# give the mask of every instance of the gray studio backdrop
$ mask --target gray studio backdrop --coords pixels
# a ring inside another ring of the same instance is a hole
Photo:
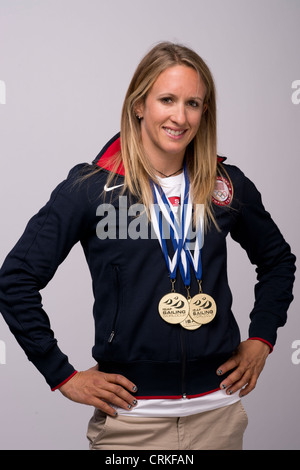
[[[47,200],[51,191],[76,163],[92,160],[106,141],[119,130],[120,111],[124,95],[135,67],[147,50],[160,40],[178,41],[192,47],[206,60],[214,74],[218,95],[218,151],[243,170],[263,193],[264,202],[295,252],[299,254],[300,87],[299,34],[300,0],[169,0],[8,0],[0,0],[0,193],[1,227],[0,263],[21,234],[28,220]],[[51,392],[43,378],[27,360],[0,314],[0,449],[64,449],[68,450],[87,449],[86,426],[93,409],[66,400],[59,392]],[[289,322],[279,332],[277,344],[254,391],[242,401],[250,417],[245,439],[245,449],[299,449],[300,322],[299,315],[299,284],[296,280],[294,302],[289,311]],[[93,342],[92,299],[89,274],[80,247],[76,246],[43,293],[43,303],[50,317],[61,347],[69,356],[75,367],[82,370],[94,365],[90,355]],[[255,270],[240,247],[228,239],[229,276],[234,297],[234,311],[240,325],[243,339],[247,338],[248,316],[252,307]]]

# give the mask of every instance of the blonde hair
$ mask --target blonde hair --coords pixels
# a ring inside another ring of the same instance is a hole
[[[204,205],[205,221],[211,220],[215,223],[212,206],[212,194],[215,187],[217,172],[217,140],[216,97],[214,81],[211,73],[208,67],[201,57],[191,49],[185,46],[168,42],[161,42],[151,49],[140,62],[132,78],[124,100],[121,117],[121,152],[114,156],[115,171],[122,162],[125,170],[125,179],[124,192],[127,188],[146,208],[149,215],[149,206],[153,201],[150,179],[156,182],[156,176],[149,160],[146,155],[143,147],[139,120],[136,115],[136,109],[138,105],[145,102],[147,94],[160,74],[168,68],[177,65],[184,65],[195,69],[204,83],[206,90],[204,101],[204,111],[198,131],[195,137],[188,147],[186,153],[186,161],[190,184],[191,197],[195,208],[199,205]],[[113,173],[109,179],[113,179]]]

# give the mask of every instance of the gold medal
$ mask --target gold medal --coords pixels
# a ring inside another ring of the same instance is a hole
[[[196,322],[188,315],[184,321],[182,323],[181,321],[181,326],[186,329],[189,330],[193,330],[197,329],[201,327],[201,324],[200,324]]]
[[[184,321],[188,315],[189,311],[189,304],[186,298],[182,295],[178,293],[174,292],[170,292],[170,293],[163,296],[159,303],[158,310],[160,315],[162,319],[168,323],[173,324],[178,324]]]
[[[202,324],[206,324],[212,321],[216,315],[217,309],[216,304],[214,300],[211,296],[201,292],[193,296],[190,302],[190,310],[189,314],[193,320],[197,323]]]

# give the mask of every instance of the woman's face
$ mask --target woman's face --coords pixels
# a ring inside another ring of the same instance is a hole
[[[142,141],[146,152],[154,167],[160,162],[173,160],[181,164],[184,156],[187,145],[190,143],[196,134],[199,127],[203,111],[203,104],[206,91],[205,86],[195,69],[187,66],[177,65],[169,68],[160,74],[148,94],[145,101],[137,110],[142,119],[141,122],[141,129]]]

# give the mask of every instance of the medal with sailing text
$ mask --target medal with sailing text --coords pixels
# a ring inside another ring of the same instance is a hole
[[[176,292],[171,292],[162,297],[159,303],[158,308],[159,313],[162,319],[168,323],[173,324],[178,324],[182,322],[187,318],[189,311],[189,304],[186,298],[182,295]]]
[[[214,300],[210,295],[201,292],[192,297],[190,304],[190,309],[189,314],[192,319],[197,323],[202,324],[206,324],[210,322],[215,318],[217,310],[216,304]]]

